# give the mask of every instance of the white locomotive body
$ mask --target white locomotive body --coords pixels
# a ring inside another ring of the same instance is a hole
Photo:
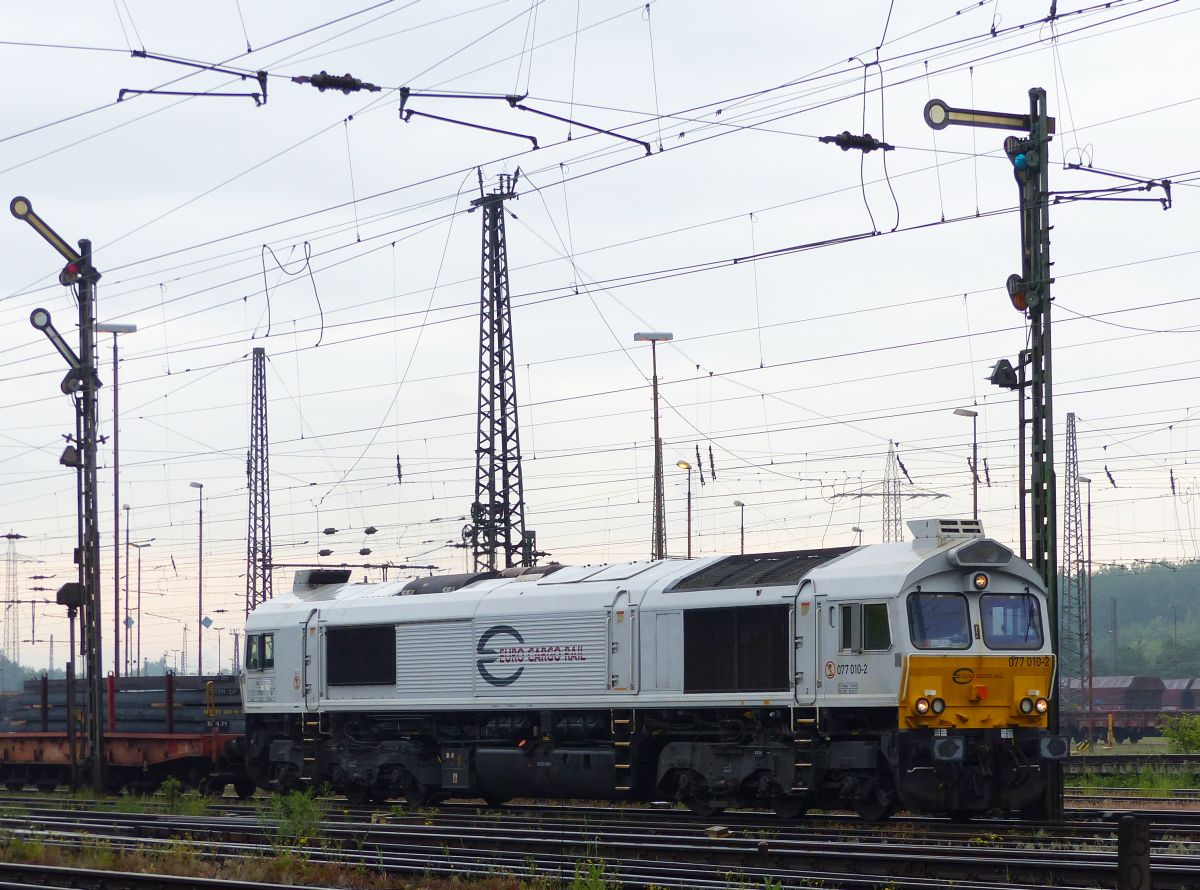
[[[899,804],[930,811],[1025,810],[1037,805],[1044,782],[1044,761],[1063,754],[1061,740],[1046,735],[1045,704],[1053,688],[1053,655],[1045,638],[1042,584],[1032,569],[972,523],[914,522],[915,541],[851,548],[578,567],[551,566],[378,584],[351,584],[344,569],[301,572],[293,590],[258,608],[248,619],[245,688],[249,771],[263,787],[279,789],[327,783],[354,799],[482,797],[495,804],[519,796],[680,799],[701,812],[736,803],[767,805],[788,816],[812,807],[852,806],[868,819],[885,816]]]

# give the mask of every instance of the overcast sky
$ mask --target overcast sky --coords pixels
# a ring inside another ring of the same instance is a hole
[[[465,566],[457,541],[473,496],[480,248],[477,166],[490,189],[501,172],[524,172],[507,222],[528,524],[553,559],[575,563],[647,558],[650,546],[651,436],[648,347],[632,342],[636,330],[673,331],[675,342],[660,349],[669,551],[686,553],[686,474],[674,465],[702,454],[704,484],[693,474],[694,554],[736,553],[743,499],[747,550],[805,549],[881,540],[881,500],[837,496],[879,490],[890,440],[911,476],[903,506],[905,517],[971,514],[971,423],[955,407],[979,410],[980,515],[988,532],[1016,547],[1016,403],[984,379],[993,363],[1025,345],[1024,320],[1008,303],[1003,282],[1019,265],[1015,183],[997,131],[926,128],[921,109],[932,95],[954,106],[1027,113],[1029,87],[1045,86],[1056,123],[1051,188],[1098,188],[1116,180],[1062,168],[1065,161],[1147,178],[1200,176],[1200,18],[1195,0],[1060,4],[1051,24],[1048,0],[824,4],[566,0],[338,4],[244,0],[190,4],[120,0],[108,3],[7,4],[3,13],[5,109],[0,156],[5,201],[22,194],[67,241],[94,240],[101,320],[139,326],[120,340],[121,489],[134,541],[155,540],[142,559],[143,656],[179,651],[185,622],[195,669],[198,481],[204,486],[204,609],[225,632],[240,626],[244,593],[251,348],[266,348],[275,561],[364,561]],[[1061,463],[1067,411],[1078,414],[1080,469],[1093,481],[1095,559],[1105,562],[1197,558],[1198,208],[1196,183],[1178,182],[1170,213],[1154,203],[1072,203],[1054,207],[1056,429]],[[19,532],[16,594],[72,578],[75,475],[57,463],[74,409],[57,387],[66,367],[27,315],[41,305],[72,344],[77,341],[76,304],[56,280],[60,258],[27,226],[7,215],[0,239],[0,532]],[[527,105],[649,143],[652,149],[486,101],[410,98],[408,108],[536,137],[537,142],[397,113],[400,88],[528,95]],[[258,82],[129,55],[139,50],[270,74],[265,105],[243,97],[116,96],[122,88],[251,93]],[[61,667],[67,630],[59,607],[21,607],[22,661],[45,667],[52,633]],[[112,439],[100,448],[105,628],[112,627]],[[347,95],[289,81],[324,70],[352,74],[384,89]],[[897,146],[886,155],[845,152],[814,137],[865,130]],[[100,337],[102,434],[112,435],[112,337]],[[733,263],[751,255],[850,236],[859,240]],[[205,669],[217,666],[218,632],[205,631]]]

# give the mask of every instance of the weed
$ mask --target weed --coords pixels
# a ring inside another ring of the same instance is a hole
[[[316,798],[311,791],[294,791],[287,794],[277,794],[272,796],[262,814],[265,828],[273,835],[272,845],[278,850],[294,850],[313,845],[319,841],[320,827],[327,813],[328,804]]]
[[[605,874],[605,862],[601,859],[594,859],[588,858],[576,864],[573,877],[569,885],[567,885],[567,890],[615,890],[620,884],[610,881]]]

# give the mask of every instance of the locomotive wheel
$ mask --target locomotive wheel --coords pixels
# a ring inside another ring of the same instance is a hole
[[[796,819],[804,815],[808,808],[805,800],[799,797],[783,795],[779,795],[772,799],[772,809],[779,818],[786,820]]]
[[[511,798],[496,794],[488,794],[484,793],[483,798],[487,806],[495,808],[503,807]]]
[[[706,789],[702,789],[683,797],[683,802],[691,812],[702,818],[711,818],[724,812],[726,806],[715,804],[711,801]]]
[[[257,789],[254,781],[248,778],[240,778],[234,781],[234,790],[239,800],[246,800],[253,796]]]
[[[352,806],[358,807],[365,806],[368,802],[370,798],[370,792],[368,787],[356,784],[345,787],[342,792],[348,803]]]

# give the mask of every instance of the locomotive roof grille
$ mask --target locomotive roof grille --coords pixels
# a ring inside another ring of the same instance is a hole
[[[678,581],[667,590],[672,591],[688,591],[746,587],[789,586],[795,585],[813,569],[850,551],[854,547],[840,547],[809,550],[739,555],[726,557]]]
[[[1013,551],[998,542],[987,539],[981,539],[954,549],[951,556],[954,562],[963,567],[1004,567],[1013,559]]]
[[[476,581],[501,577],[500,573],[495,571],[439,575],[415,578],[408,582],[396,595],[415,595],[452,592],[463,588]]]
[[[299,571],[295,574],[293,587],[294,591],[309,591],[322,586],[334,586],[348,583],[351,577],[351,569],[337,569],[311,569]]]

